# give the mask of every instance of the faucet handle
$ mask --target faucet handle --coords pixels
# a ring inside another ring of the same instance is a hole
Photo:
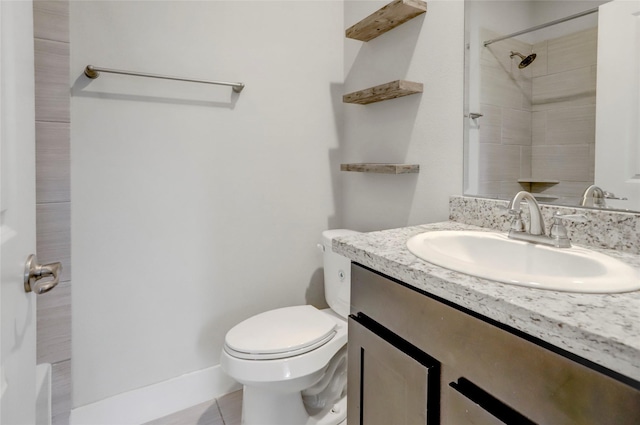
[[[569,248],[571,245],[566,228],[561,220],[566,220],[574,222],[587,222],[587,217],[583,214],[571,214],[563,215],[556,211],[553,216],[554,223],[552,225],[549,234],[550,238],[554,240],[554,246],[561,248]]]
[[[562,224],[562,220],[565,220],[573,222],[578,222],[582,223],[588,221],[587,217],[583,214],[567,214],[565,215],[561,214],[557,211],[553,214],[554,224]]]
[[[525,230],[525,226],[522,220],[522,212],[519,210],[512,209],[508,209],[508,214],[513,217],[512,218],[510,229],[511,230],[519,232],[524,232]]]
[[[618,197],[613,193],[608,191],[604,191],[603,194],[605,199],[622,200],[628,200],[628,198],[624,197]]]

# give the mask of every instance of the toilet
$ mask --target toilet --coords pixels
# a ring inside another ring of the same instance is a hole
[[[346,425],[347,333],[347,318],[350,307],[350,260],[332,251],[332,240],[337,237],[359,233],[348,229],[325,230],[322,234],[322,244],[318,245],[324,255],[325,298],[330,308],[321,310],[309,305],[304,305],[281,308],[258,314],[234,326],[226,335],[221,358],[221,366],[228,375],[243,385],[242,425]]]

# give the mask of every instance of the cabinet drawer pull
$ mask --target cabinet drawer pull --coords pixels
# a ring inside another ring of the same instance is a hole
[[[459,378],[457,383],[452,381],[449,386],[465,397],[479,406],[493,416],[508,425],[537,425],[532,421],[495,397],[474,384],[465,378]]]

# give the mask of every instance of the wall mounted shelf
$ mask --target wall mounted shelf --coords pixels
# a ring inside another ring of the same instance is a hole
[[[552,202],[558,199],[558,197],[541,193],[550,186],[552,186],[560,183],[559,180],[548,179],[530,178],[525,178],[517,180],[523,189],[529,192],[540,202]]]
[[[426,12],[427,6],[426,1],[416,0],[395,0],[375,12],[352,26],[345,31],[346,37],[362,41],[369,41],[386,32]]]
[[[343,171],[389,174],[406,174],[419,173],[419,164],[402,164],[380,163],[350,163],[348,164],[341,164],[341,171]]]
[[[388,83],[343,95],[343,103],[364,104],[368,104],[396,98],[423,92],[423,84],[404,80],[397,80]]]

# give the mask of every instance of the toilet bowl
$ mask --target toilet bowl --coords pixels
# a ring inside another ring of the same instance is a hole
[[[249,318],[235,326],[227,333],[220,363],[227,374],[243,385],[242,425],[340,425],[346,422],[346,369],[347,317],[349,310],[350,272],[350,260],[332,252],[331,242],[334,237],[357,233],[346,229],[323,231],[323,244],[318,246],[324,251],[325,297],[330,308],[321,310],[309,305],[287,307],[268,311]]]

